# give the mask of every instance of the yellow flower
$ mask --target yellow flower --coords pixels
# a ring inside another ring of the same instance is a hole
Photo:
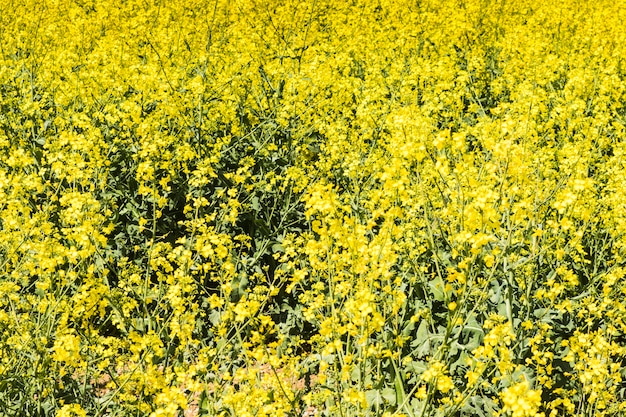
[[[71,333],[67,333],[57,337],[52,348],[53,354],[53,359],[58,362],[66,364],[70,366],[78,366],[81,360],[80,349],[80,337],[77,336]]]
[[[67,404],[62,407],[56,414],[57,417],[86,417],[87,415],[86,411],[78,404]]]
[[[510,413],[512,417],[541,417],[545,414],[537,412],[541,404],[541,390],[531,390],[529,382],[524,378],[523,380],[505,389],[500,395],[503,405],[503,412]]]

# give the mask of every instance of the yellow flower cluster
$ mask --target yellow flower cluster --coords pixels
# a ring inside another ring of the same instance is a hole
[[[503,412],[509,412],[512,417],[541,417],[545,414],[536,412],[541,404],[541,390],[531,390],[528,381],[524,379],[524,380],[511,386],[502,392]]]

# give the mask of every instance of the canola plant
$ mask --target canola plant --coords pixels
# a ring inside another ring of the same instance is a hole
[[[626,85],[626,3],[621,0],[350,0],[275,1],[241,0],[0,0],[0,414],[10,416],[243,416],[509,416],[513,417],[614,416],[626,413]]]

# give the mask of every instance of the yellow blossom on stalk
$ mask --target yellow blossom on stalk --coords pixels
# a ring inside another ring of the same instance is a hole
[[[80,348],[80,337],[71,333],[68,333],[61,335],[56,338],[52,349],[53,353],[53,357],[55,361],[66,364],[69,366],[78,366],[81,361]]]
[[[447,368],[444,364],[439,361],[434,361],[426,371],[421,375],[421,379],[425,382],[430,382],[435,384],[436,388],[444,394],[448,392],[454,388],[452,380],[447,373]]]
[[[524,378],[523,380],[505,389],[500,395],[503,405],[502,412],[509,413],[513,417],[540,417],[544,416],[544,413],[538,411],[541,404],[541,390],[534,390],[530,389],[530,383]]]
[[[86,411],[78,404],[69,404],[62,406],[56,415],[59,417],[86,417],[87,415]]]
[[[359,407],[364,410],[367,406],[367,402],[366,397],[364,392],[353,389],[348,389],[344,395],[345,401],[346,401]]]

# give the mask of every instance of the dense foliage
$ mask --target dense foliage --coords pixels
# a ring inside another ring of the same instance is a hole
[[[541,0],[282,1],[238,0],[121,1],[0,0],[0,411],[9,416],[509,416],[622,415],[626,407],[626,99],[626,5],[625,1]]]

